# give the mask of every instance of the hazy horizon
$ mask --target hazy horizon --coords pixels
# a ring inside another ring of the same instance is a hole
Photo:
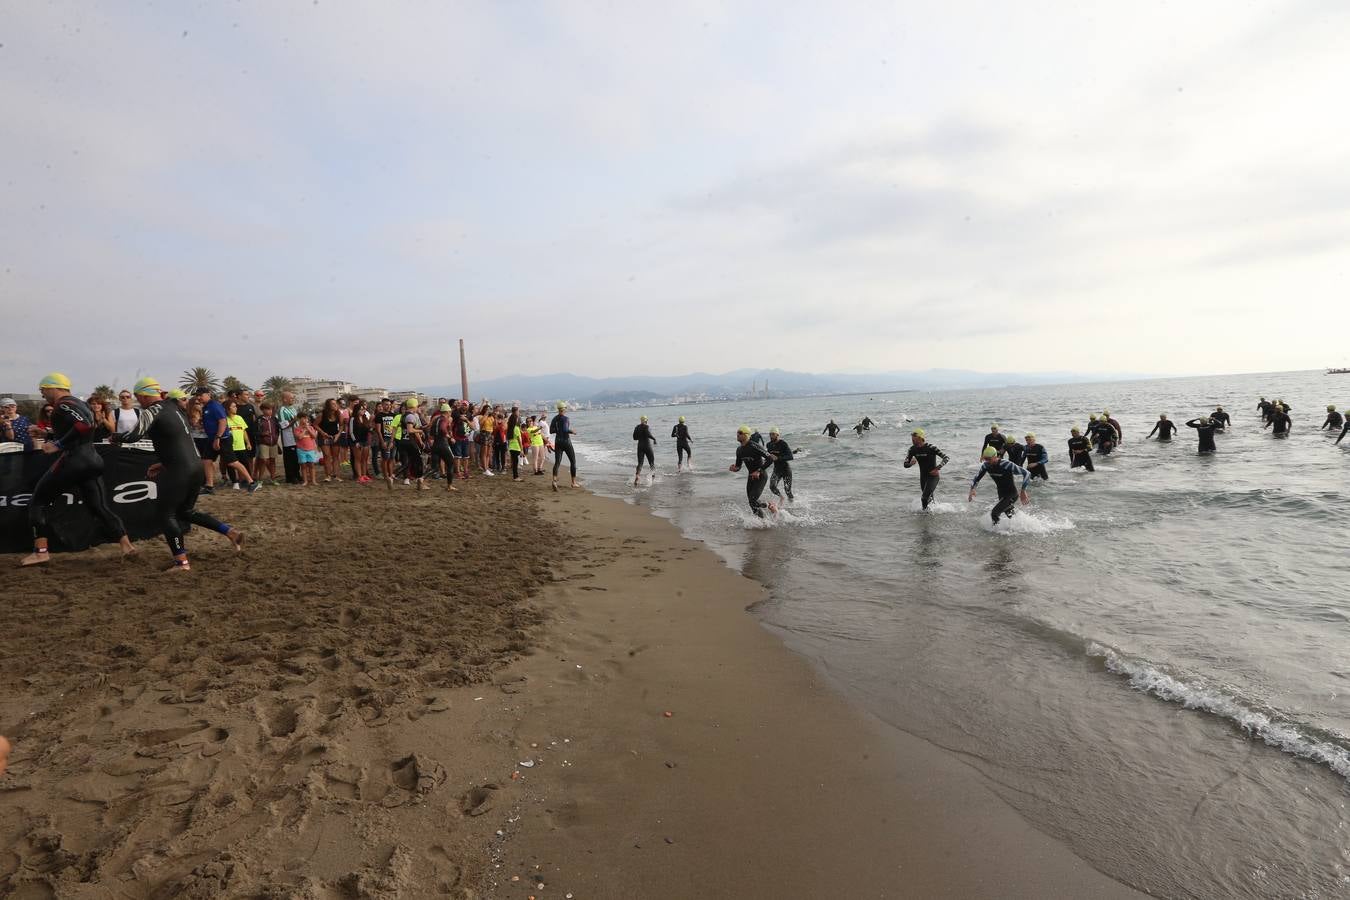
[[[1101,6],[1042,1],[1010,6],[857,3],[834,9],[755,3],[407,7],[369,2],[118,7],[8,3],[0,52],[0,150],[7,208],[0,220],[0,304],[10,336],[0,381],[21,386],[56,368],[89,385],[150,373],[168,381],[192,364],[248,379],[299,373],[391,386],[458,382],[457,337],[467,338],[472,380],[518,373],[728,372],[766,359],[794,371],[977,369],[1185,375],[1350,366],[1346,337],[1334,324],[1350,263],[1350,127],[1340,115],[1350,6],[1329,1]]]

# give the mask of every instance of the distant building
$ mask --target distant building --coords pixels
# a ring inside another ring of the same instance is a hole
[[[390,396],[390,392],[386,388],[364,387],[359,387],[352,392],[358,397],[368,403],[375,403]]]
[[[344,381],[317,379],[303,377],[292,379],[292,389],[300,405],[316,407],[320,405],[329,398],[337,398],[347,394],[355,393],[357,385]]]

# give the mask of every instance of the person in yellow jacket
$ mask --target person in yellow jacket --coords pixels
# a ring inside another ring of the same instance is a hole
[[[541,416],[529,416],[526,428],[530,436],[530,458],[535,476],[545,474],[544,465],[547,446],[547,437]]]
[[[519,462],[522,451],[522,432],[518,409],[513,408],[507,422],[506,429],[513,481],[518,482],[522,480],[519,475]]]

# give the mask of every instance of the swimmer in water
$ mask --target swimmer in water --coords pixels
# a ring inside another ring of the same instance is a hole
[[[940,477],[940,469],[949,461],[949,457],[937,447],[927,442],[925,429],[915,428],[911,434],[912,442],[903,464],[905,468],[919,465],[922,509],[928,509],[939,483]]]
[[[671,437],[676,440],[677,454],[677,472],[682,471],[685,458],[687,457],[692,471],[692,439],[684,416],[680,416],[677,423],[672,430]]]
[[[996,526],[1002,516],[1012,517],[1015,511],[1014,506],[1019,499],[1023,505],[1030,503],[1026,488],[1031,476],[1026,469],[998,456],[998,451],[991,447],[986,447],[982,452],[982,462],[971,484],[967,502],[973,502],[978,484],[987,473],[995,483],[998,491],[998,500],[990,512],[992,523]],[[1021,478],[1020,487],[1015,486],[1014,482],[1017,477]]]
[[[1214,440],[1214,426],[1212,421],[1208,416],[1192,419],[1185,423],[1189,427],[1195,428],[1199,439],[1198,452],[1203,453],[1216,452],[1216,446]]]
[[[1000,431],[1000,426],[996,423],[991,425],[989,434],[985,436],[982,446],[981,451],[989,447],[993,447],[997,452],[1001,453],[1006,442],[1006,438]]]
[[[1101,418],[1107,422],[1115,431],[1115,439],[1114,444],[1118,445],[1123,443],[1123,431],[1118,421],[1112,417],[1109,409],[1104,409]]]
[[[637,441],[637,464],[635,474],[634,485],[638,484],[645,460],[654,476],[655,465],[653,448],[656,442],[648,424],[648,417],[644,415],[640,417],[640,422],[635,428],[633,434],[633,440]]]
[[[793,452],[787,442],[781,439],[781,434],[776,426],[769,431],[770,439],[765,448],[774,459],[773,467],[768,489],[777,497],[781,498],[785,495],[779,491],[778,487],[781,482],[788,504],[795,502],[792,490],[793,478],[790,462],[794,458]]]
[[[834,439],[842,429],[831,419],[820,433],[828,435],[829,439]]]
[[[776,507],[771,503],[765,503],[760,499],[768,482],[768,478],[765,473],[775,460],[762,445],[752,439],[752,428],[743,424],[737,431],[737,446],[735,461],[728,470],[737,473],[744,465],[748,471],[746,486],[747,500],[752,511],[758,518],[763,518],[765,509],[772,513],[776,513]]]
[[[1226,431],[1231,426],[1231,417],[1224,409],[1222,405],[1218,405],[1210,417],[1215,423],[1217,429]]]
[[[1074,426],[1071,430],[1071,436],[1068,442],[1071,468],[1083,467],[1090,472],[1095,471],[1091,455],[1091,445],[1088,439],[1082,436],[1081,430]]]
[[[1113,451],[1118,441],[1118,434],[1106,415],[1096,417],[1091,429],[1097,451],[1100,455],[1108,455]]]
[[[1026,457],[1026,451],[1024,446],[1017,441],[1015,435],[1007,435],[1005,444],[1002,452],[1000,455],[1005,457],[1017,465],[1023,465]]]
[[[1047,465],[1049,461],[1049,456],[1044,446],[1039,444],[1034,433],[1028,433],[1025,437],[1024,451],[1025,455],[1025,466],[1033,479],[1039,478],[1045,481],[1049,480]]]
[[[1277,403],[1270,413],[1267,423],[1262,429],[1273,428],[1273,437],[1287,437],[1290,431],[1292,423],[1286,406]]]
[[[1344,423],[1342,414],[1336,410],[1335,405],[1327,405],[1327,416],[1321,430],[1335,431],[1342,428]]]
[[[1158,441],[1171,441],[1176,428],[1175,424],[1169,419],[1167,413],[1161,413],[1159,419],[1153,429],[1146,438],[1152,438],[1154,434],[1158,434]]]

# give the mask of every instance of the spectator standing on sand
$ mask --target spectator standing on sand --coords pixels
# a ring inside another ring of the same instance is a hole
[[[24,450],[29,451],[34,449],[30,431],[32,424],[28,418],[18,413],[17,404],[13,398],[2,398],[0,402],[0,442],[12,442],[21,444]]]
[[[311,423],[308,413],[300,411],[291,427],[296,443],[297,464],[300,470],[302,486],[317,485],[316,466],[321,457],[317,442],[320,431]]]
[[[352,405],[348,415],[347,430],[352,458],[353,476],[357,482],[363,484],[371,482],[370,467],[373,417],[364,400],[358,398]]]
[[[134,398],[130,391],[124,390],[118,394],[119,407],[112,413],[115,421],[112,433],[126,434],[136,426],[140,412],[134,408],[133,402]]]
[[[255,458],[256,464],[255,479],[261,482],[264,472],[273,485],[277,484],[276,461],[281,451],[278,443],[280,435],[279,422],[270,403],[263,401],[260,408],[260,414],[256,421],[258,440],[257,450]]]
[[[87,402],[94,422],[93,441],[102,442],[107,440],[114,430],[114,419],[104,398],[98,395],[92,395]]]
[[[212,392],[207,387],[200,387],[196,392],[195,396],[202,409],[202,426],[206,436],[206,445],[201,455],[206,485],[202,489],[202,493],[209,494],[213,492],[216,471],[221,450],[225,446],[227,426],[226,422],[227,414],[221,403],[214,399]]]
[[[324,483],[341,480],[338,468],[339,460],[339,440],[342,429],[342,412],[336,399],[330,398],[324,402],[317,426],[320,432],[319,443],[325,475]]]
[[[242,462],[254,481],[258,481],[256,453],[259,441],[257,426],[258,411],[255,405],[251,402],[249,393],[243,389],[229,392],[228,396],[236,405],[239,415],[245,423],[248,440],[248,448],[241,454],[237,454],[237,458]]]
[[[222,444],[221,461],[223,467],[238,477],[234,482],[234,489],[239,490],[240,480],[246,485],[249,493],[254,493],[261,486],[252,477],[241,456],[251,449],[251,442],[248,435],[247,423],[238,413],[238,404],[232,399],[225,406],[227,416],[226,420],[228,432]]]
[[[294,405],[295,397],[291,391],[283,391],[282,396],[282,405],[277,412],[279,423],[284,473],[287,484],[302,484],[296,441],[293,428],[298,416],[298,411]]]

